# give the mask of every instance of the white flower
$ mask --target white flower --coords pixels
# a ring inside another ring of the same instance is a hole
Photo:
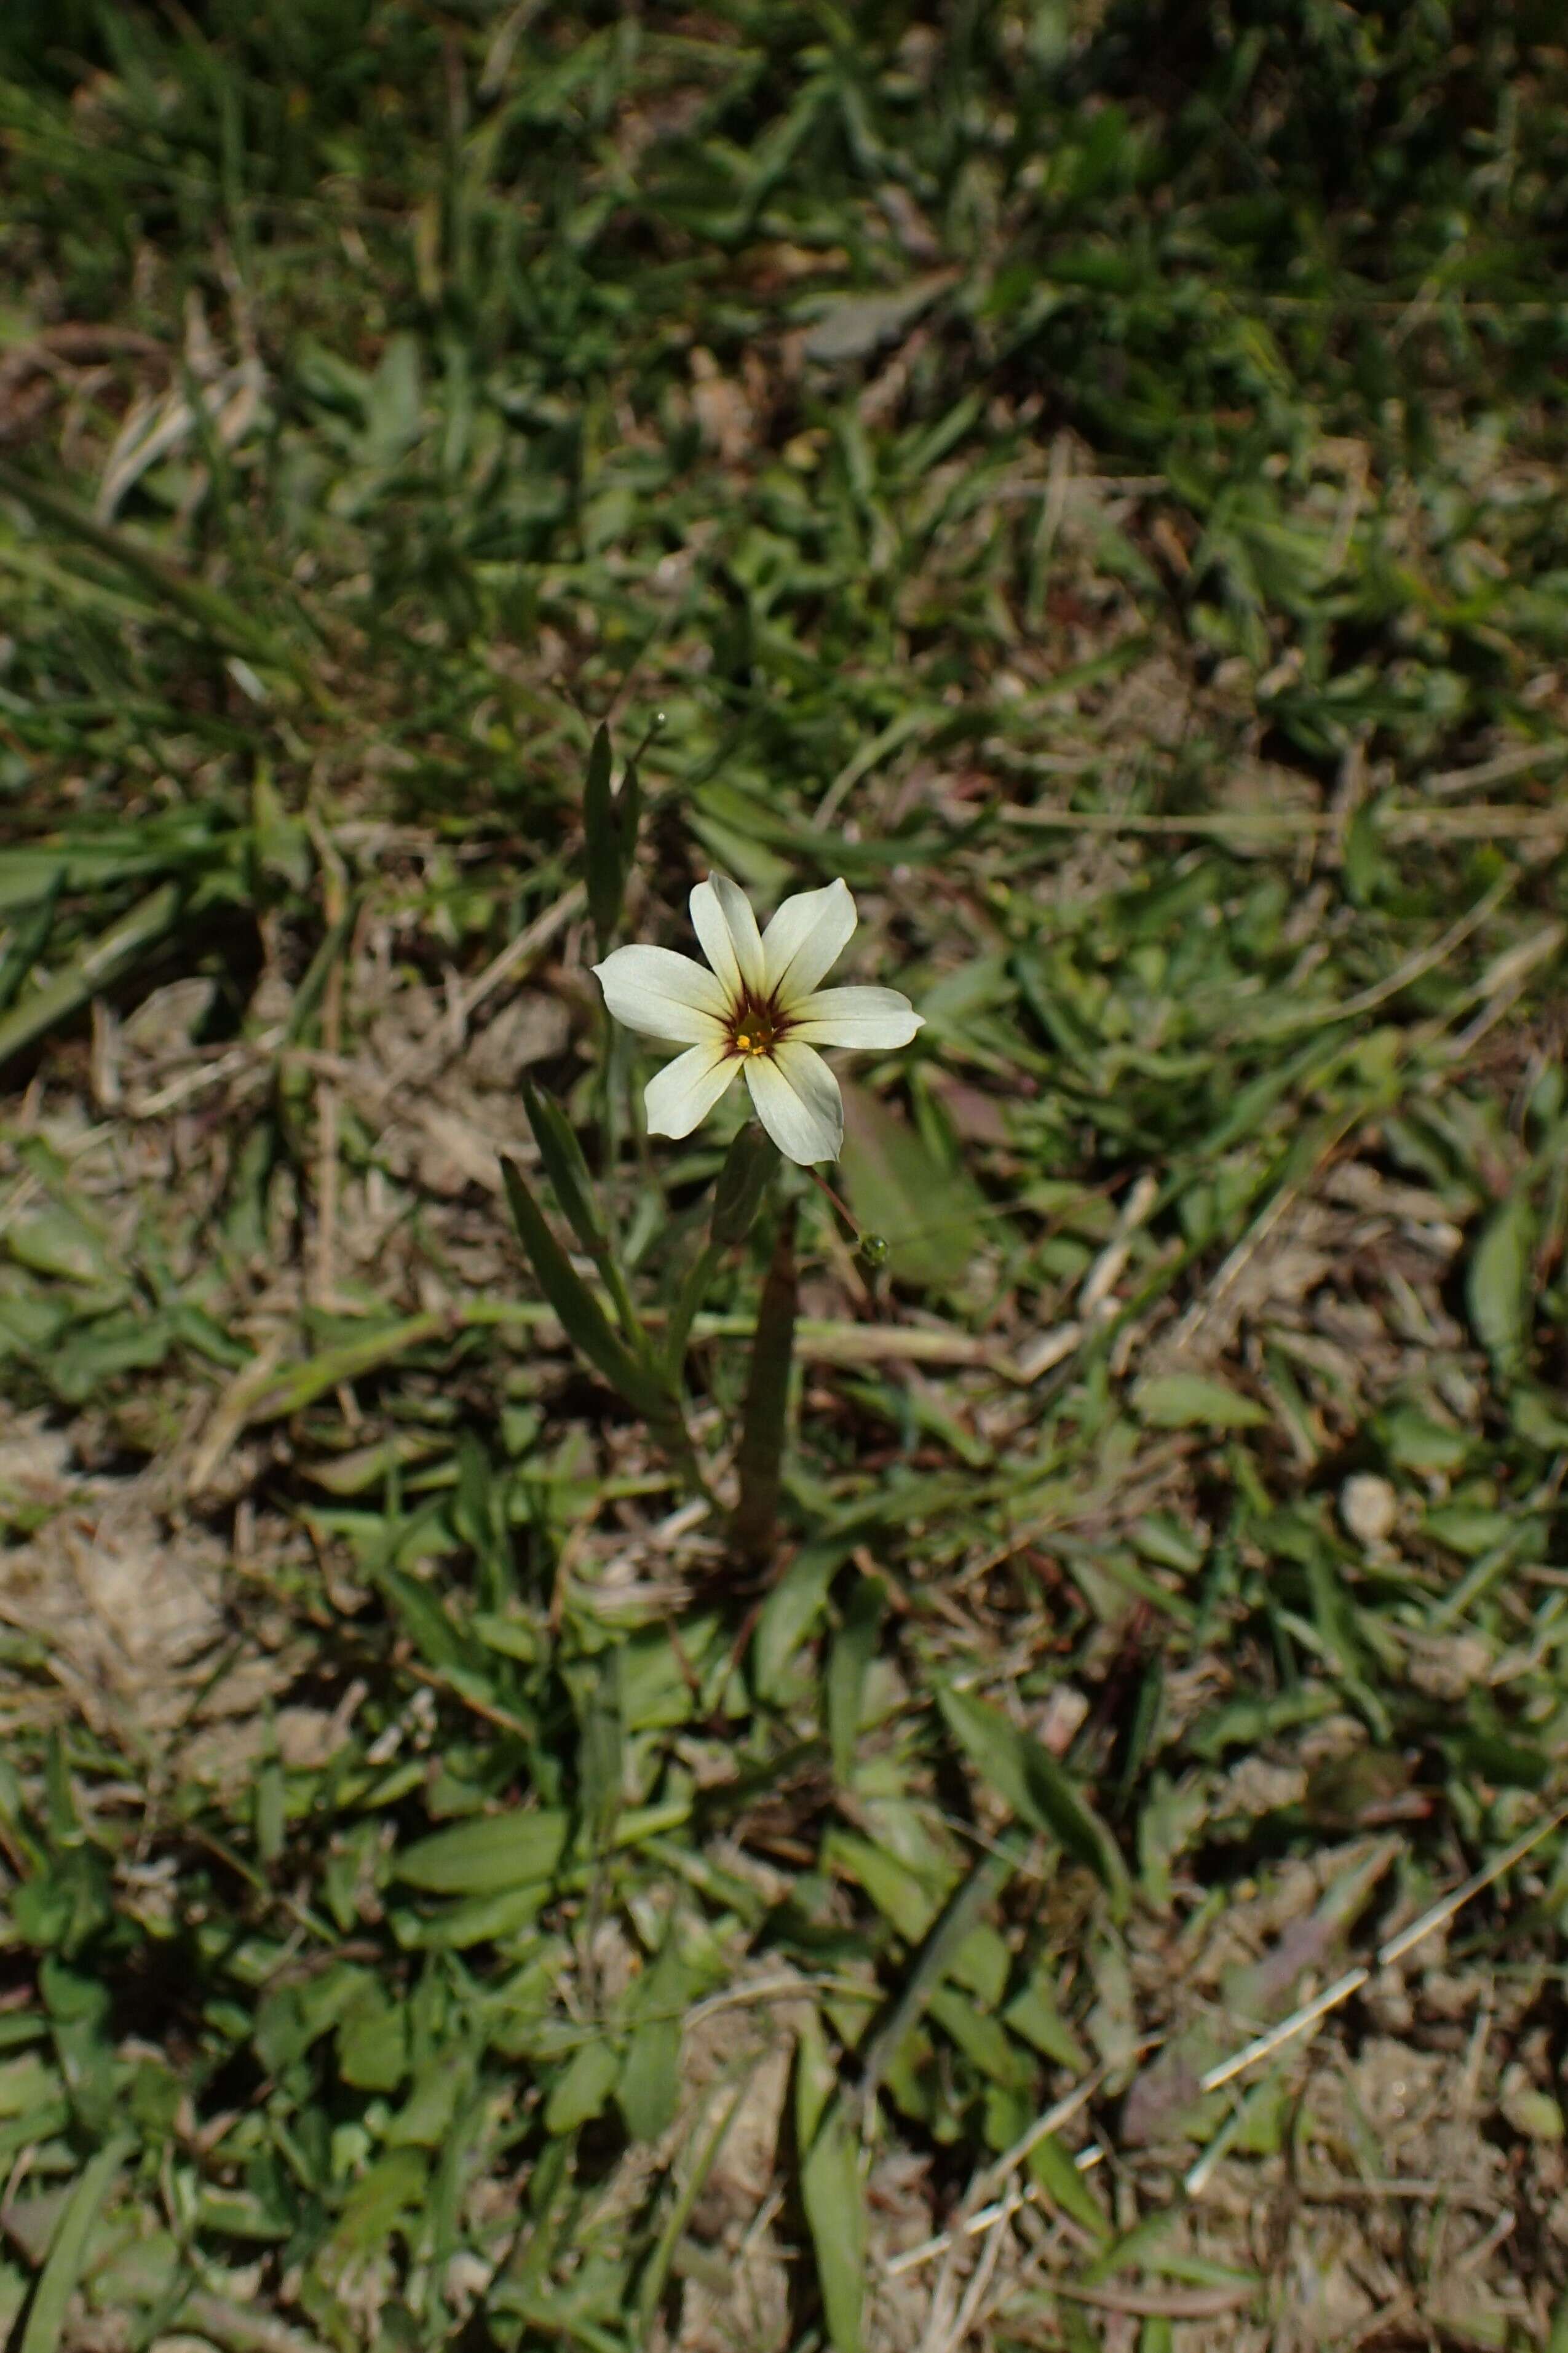
[[[649,1132],[679,1139],[693,1131],[742,1069],[757,1115],[783,1154],[802,1165],[837,1158],[843,1136],[843,1106],[837,1081],[815,1050],[819,1046],[889,1050],[909,1043],[922,1022],[903,995],[869,986],[823,989],[818,984],[846,947],[858,921],[853,898],[844,881],[786,899],[761,934],[749,902],[734,881],[716,873],[692,890],[689,904],[694,927],[711,970],[676,952],[648,944],[620,947],[595,967],[612,1015],[640,1033],[688,1048],[653,1079],[645,1092]]]

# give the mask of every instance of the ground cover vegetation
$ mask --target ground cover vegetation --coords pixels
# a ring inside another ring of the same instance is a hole
[[[8,0],[0,29],[0,2317],[17,2348],[793,2350],[1568,2347],[1563,1904],[1565,1287],[1568,55],[1554,6],[1328,0],[711,0],[689,8],[531,0]],[[646,1134],[642,1045],[605,1018],[583,839],[591,747],[601,726],[641,801],[615,937],[688,949],[687,893],[716,868],[767,909],[844,877],[861,919],[834,980],[900,989],[924,1018],[911,1045],[845,1061],[844,1217],[790,1171],[757,1233],[717,1248],[682,1361],[703,1495],[662,1428],[574,1356],[508,1219],[504,1157],[574,1252],[527,1105],[554,1103],[579,1142],[650,1331],[679,1320],[744,1088],[680,1142]],[[748,1341],[785,1216],[795,1215],[800,1305],[776,1541],[729,1542]]]

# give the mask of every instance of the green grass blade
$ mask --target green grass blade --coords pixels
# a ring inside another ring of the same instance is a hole
[[[1119,1913],[1125,1908],[1128,1893],[1127,1871],[1113,1839],[1045,1746],[1011,1722],[1002,1711],[950,1683],[937,1689],[938,1705],[950,1732],[981,1773],[1024,1822],[1053,1837],[1101,1881]]]
[[[135,2144],[127,2137],[111,2139],[89,2161],[66,2205],[29,2304],[17,2353],[60,2353],[68,2307],[80,2278],[92,2232],[110,2188]]]
[[[669,1424],[675,1410],[670,1393],[649,1366],[638,1360],[615,1333],[595,1299],[574,1271],[552,1234],[519,1167],[507,1157],[501,1163],[512,1219],[540,1285],[572,1342],[592,1366],[636,1409],[664,1428]]]
[[[829,2341],[836,2353],[862,2353],[867,2232],[864,2193],[856,2143],[823,2031],[814,2013],[802,2032],[796,2052],[795,2109],[800,2195],[811,2238]]]
[[[80,954],[55,978],[34,991],[0,1019],[0,1067],[80,1009],[100,990],[132,968],[142,955],[174,928],[185,899],[181,885],[169,881],[153,892]]]

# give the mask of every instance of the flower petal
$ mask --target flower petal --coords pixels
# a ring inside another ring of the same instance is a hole
[[[841,954],[857,926],[855,901],[842,878],[822,889],[792,896],[780,905],[763,936],[767,995],[774,997],[784,1009],[792,1009],[795,1000],[811,993]]]
[[[769,1055],[748,1058],[744,1063],[748,1086],[761,1123],[782,1153],[799,1165],[836,1159],[843,1136],[843,1104],[837,1079],[816,1053],[808,1046],[784,1041]]]
[[[816,991],[791,1005],[791,1040],[805,1045],[879,1050],[889,1050],[908,1044],[924,1021],[902,994],[888,987],[847,987]]]
[[[714,1106],[737,1074],[741,1062],[724,1041],[695,1045],[671,1061],[650,1081],[644,1093],[649,1134],[678,1139],[689,1134]]]
[[[765,995],[763,944],[752,911],[743,892],[727,877],[715,872],[693,889],[689,902],[691,918],[703,951],[731,1004],[738,1004],[747,994],[759,1000]]]
[[[726,997],[717,979],[694,960],[662,947],[638,944],[620,947],[593,968],[600,980],[606,1005],[616,1019],[644,1034],[680,1043],[715,1041],[715,1031],[721,1031],[727,1009]]]

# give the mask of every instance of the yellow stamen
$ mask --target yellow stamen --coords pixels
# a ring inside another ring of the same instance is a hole
[[[737,1037],[736,1041],[737,1047],[742,1051],[747,1052],[751,1051],[751,1039],[746,1033],[740,1033]]]

